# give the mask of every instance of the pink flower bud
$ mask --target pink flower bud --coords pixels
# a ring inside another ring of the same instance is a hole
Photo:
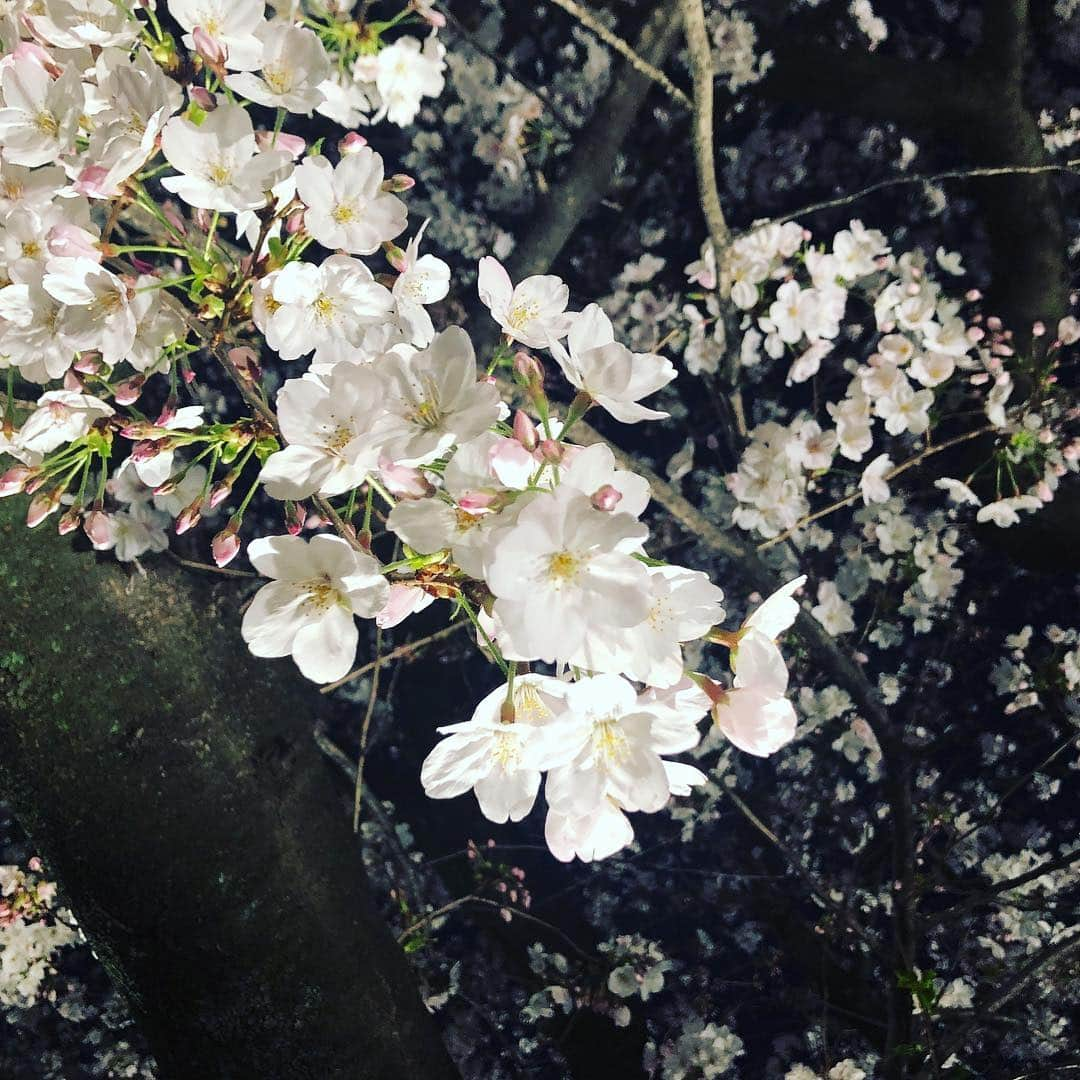
[[[306,509],[302,503],[286,501],[285,505],[286,517],[286,528],[290,535],[294,536],[299,535],[303,528],[307,517],[307,513]]]
[[[60,506],[61,489],[57,488],[47,492],[43,492],[35,496],[29,504],[26,523],[29,528],[34,528]]]
[[[172,494],[177,489],[177,481],[170,478],[153,489],[153,494],[159,496]]]
[[[217,100],[215,95],[205,88],[201,86],[193,86],[189,88],[189,95],[191,99],[199,108],[208,113],[214,111],[217,107]],[[199,33],[199,27],[195,32]]]
[[[295,160],[303,153],[307,145],[306,141],[300,136],[279,131],[275,139],[274,132],[260,129],[256,134],[256,142],[260,149],[264,151],[274,150],[287,151]]]
[[[133,463],[145,463],[159,455],[169,444],[168,439],[147,439],[137,443],[133,446],[130,457]]]
[[[418,469],[397,464],[385,456],[381,456],[379,462],[380,477],[392,495],[399,498],[416,499],[427,497],[434,494],[434,487],[423,473]]]
[[[213,559],[218,567],[224,567],[234,559],[241,549],[241,543],[237,534],[239,523],[234,519],[220,532],[213,538],[211,546]]]
[[[203,500],[200,496],[182,510],[175,523],[175,531],[177,535],[182,535],[198,524],[201,519]]]
[[[597,510],[614,511],[622,498],[622,493],[610,484],[605,484],[592,494],[590,501]]]
[[[79,527],[81,518],[78,510],[73,507],[64,513],[58,520],[57,527],[59,535],[67,535],[73,532]]]
[[[50,254],[59,257],[88,259],[100,264],[103,255],[90,233],[73,224],[64,222],[56,224],[48,231],[47,246]]]
[[[112,545],[113,539],[111,518],[100,509],[95,509],[88,513],[83,523],[83,528],[93,547],[99,551]]]
[[[515,354],[514,361],[515,370],[528,382],[542,384],[544,376],[543,368],[538,359],[524,351],[520,351]]]
[[[74,181],[73,187],[76,193],[91,198],[102,199],[109,198],[112,193],[112,185],[107,182],[109,171],[102,165],[89,165],[81,170]]]
[[[177,229],[180,234],[186,234],[186,223],[176,203],[170,200],[166,200],[161,206],[162,212],[172,225]]]
[[[146,381],[146,375],[138,374],[118,384],[114,387],[114,399],[116,403],[122,406],[133,404],[140,396]]]
[[[459,507],[469,513],[490,508],[498,498],[498,494],[483,492],[469,492],[462,495],[458,501]]]
[[[197,53],[206,61],[209,66],[214,67],[223,65],[227,57],[227,48],[201,26],[196,26],[192,32],[192,36]]]
[[[515,439],[527,450],[531,452],[536,449],[539,443],[539,435],[536,427],[525,412],[519,409],[515,414],[513,422],[513,430]]]
[[[33,479],[35,475],[34,470],[24,465],[17,465],[8,470],[0,476],[0,497],[5,497],[22,492],[27,483]]]
[[[178,398],[174,395],[170,395],[166,401],[159,416],[156,421],[156,426],[161,427],[167,426],[169,422],[175,418],[178,405]]]
[[[208,499],[209,506],[212,510],[217,507],[228,498],[232,490],[233,480],[227,476],[225,479],[214,484],[210,491]]]
[[[562,445],[555,440],[551,439],[543,439],[539,445],[539,452],[544,461],[553,464],[557,464],[562,460],[564,453]]]
[[[348,132],[338,143],[338,147],[339,153],[343,156],[356,152],[362,147],[367,145],[367,139],[363,136],[356,132]]]
[[[1044,336],[1046,333],[1046,324],[1040,320],[1034,323],[1032,327],[1032,336],[1036,338]]]
[[[976,288],[971,288],[965,294],[965,299],[969,302],[977,302],[982,298],[982,294],[980,290]]]
[[[200,208],[196,208],[192,214],[193,220],[197,228],[204,233],[208,232],[211,220],[211,215],[210,211]]]
[[[989,316],[987,320],[987,325],[990,330],[996,332],[1002,330],[1003,324],[1000,318],[996,316]]]
[[[287,218],[285,224],[285,230],[288,235],[295,235],[303,231],[304,225],[304,217],[305,213],[304,209],[298,209],[290,214]]]
[[[394,269],[400,273],[404,273],[408,268],[408,263],[407,256],[404,250],[390,242],[388,242],[383,245],[385,255],[387,260]]]
[[[385,179],[381,186],[381,191],[392,193],[400,193],[409,190],[415,186],[415,179],[405,174],[399,173]]]
[[[63,383],[64,389],[80,393],[84,391],[84,384],[78,373],[71,369],[64,373]]]
[[[90,375],[94,375],[99,373],[103,369],[103,365],[98,355],[91,352],[86,352],[77,357],[73,364],[74,369],[83,374]]]

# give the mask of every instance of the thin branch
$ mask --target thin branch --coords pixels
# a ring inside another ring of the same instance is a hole
[[[547,921],[514,907],[472,894],[451,901],[420,919],[404,930],[396,938],[400,944],[419,929],[438,918],[466,905],[473,904],[494,909],[500,912],[509,912],[512,918],[518,918],[541,927],[556,936],[587,962],[592,962],[592,956],[582,948],[560,929]]]
[[[679,0],[693,76],[693,115],[692,138],[700,198],[709,233],[718,262],[730,243],[730,231],[725,220],[719,197],[716,178],[713,133],[714,74],[712,66],[711,45],[707,32],[701,0]]]
[[[180,565],[188,568],[235,578],[255,579],[261,577],[257,573],[226,567],[222,567],[183,558],[170,549],[166,549],[166,554]]]
[[[320,693],[326,694],[349,682],[362,677],[377,667],[380,663],[384,665],[399,659],[411,657],[413,653],[429,645],[450,637],[461,629],[470,625],[467,621],[461,620],[422,638],[399,645],[381,657],[360,666],[338,680],[320,688]]]
[[[359,832],[361,804],[363,792],[363,778],[367,752],[369,730],[377,698],[383,659],[381,653],[383,628],[379,625],[376,630],[375,653],[372,682],[361,730],[360,746],[355,775],[353,821],[353,833]]]
[[[758,544],[757,550],[762,551],[785,541],[807,525],[857,501],[861,496],[861,492],[857,490],[851,494],[817,511],[805,516],[783,532]],[[959,444],[995,430],[990,426],[985,426],[941,443],[931,446],[884,474],[882,479],[888,481],[923,462],[934,455]]]
[[[572,16],[602,41],[621,55],[638,71],[663,88],[671,98],[687,108],[693,108],[691,100],[685,93],[671,82],[664,72],[635,51],[632,46],[609,29],[585,8],[574,0],[548,0]]]
[[[933,174],[920,174],[886,179],[845,195],[805,205],[780,216],[757,221],[748,229],[740,233],[740,237],[748,235],[770,224],[792,221],[809,214],[852,204],[879,191],[898,186],[935,183],[946,180],[961,180],[1003,176],[1030,175],[1059,172],[1075,172],[1080,169],[1080,158],[1054,164],[1021,166],[1011,165],[952,170]]]

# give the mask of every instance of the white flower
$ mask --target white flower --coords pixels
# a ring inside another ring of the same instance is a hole
[[[513,720],[504,720],[502,713],[508,697],[505,682],[480,701],[469,721],[436,729],[446,736],[430,753],[422,765],[421,782],[430,798],[453,798],[473,788],[484,817],[498,824],[521,820],[532,808],[540,784],[541,772],[569,756],[564,742],[568,726],[560,719],[565,713],[564,699],[568,685],[544,675],[524,674],[515,678],[512,694]]]
[[[328,683],[346,675],[354,659],[359,636],[353,615],[372,619],[388,600],[389,588],[374,558],[353,549],[347,541],[337,536],[317,535],[309,542],[288,535],[257,538],[248,545],[248,558],[259,572],[275,580],[258,590],[243,618],[242,635],[254,655],[262,657],[292,656],[302,674],[314,682]]]
[[[413,343],[421,347],[428,345],[434,336],[434,328],[430,317],[423,307],[444,299],[449,290],[450,268],[444,261],[431,254],[419,255],[419,245],[429,222],[425,221],[417,233],[407,244],[399,274],[392,288],[392,293],[397,305],[399,318],[405,326]]]
[[[427,349],[406,357],[396,353],[385,354],[377,363],[386,391],[382,404],[387,413],[387,431],[383,446],[385,454],[397,464],[416,465],[431,461],[456,443],[465,443],[485,432],[500,416],[500,400],[497,388],[490,383],[478,381],[474,350],[468,335],[459,327],[451,327],[437,335]]]
[[[282,23],[262,24],[255,33],[262,47],[258,66],[261,74],[257,76],[247,70],[226,77],[225,85],[239,95],[266,107],[284,109],[290,112],[308,116],[325,99],[319,87],[331,74],[331,64],[321,41],[311,30]]]
[[[890,396],[880,397],[874,403],[875,413],[884,419],[886,430],[894,436],[907,432],[917,435],[926,431],[929,426],[929,410],[935,398],[930,389],[915,391],[905,379],[903,383],[893,388]]]
[[[322,156],[308,157],[296,170],[297,193],[307,208],[304,218],[306,230],[324,247],[362,254],[374,254],[382,243],[399,235],[407,225],[407,211],[403,202],[395,196],[381,190],[384,174],[382,157],[366,146],[343,157],[336,167]]]
[[[996,380],[988,395],[985,409],[988,420],[994,427],[1004,427],[1006,423],[1006,416],[1005,405],[1013,390],[1013,381],[1006,373]]]
[[[199,126],[182,116],[173,117],[166,123],[161,136],[162,151],[168,162],[183,175],[162,178],[161,185],[194,207],[227,212],[255,209],[266,204],[268,193],[292,172],[292,156],[284,151],[258,152],[251,118],[241,106],[223,103],[206,115]]]
[[[980,507],[975,519],[980,523],[992,522],[999,527],[1006,528],[1018,524],[1020,511],[1032,512],[1041,508],[1043,504],[1041,500],[1032,495],[1021,495],[992,502]]]
[[[227,49],[226,67],[235,70],[253,70],[259,67],[262,50],[256,31],[264,25],[264,5],[262,0],[168,0],[168,11],[187,33],[183,37],[183,42],[190,51],[196,51],[192,32],[198,26]]]
[[[32,54],[6,57],[0,78],[4,107],[0,109],[0,142],[5,160],[15,165],[32,166],[51,164],[74,147],[84,105],[83,90],[78,65],[72,62],[55,81]]]
[[[517,521],[493,541],[484,577],[496,598],[494,609],[513,651],[522,658],[561,662],[577,654],[587,637],[634,626],[647,616],[649,605],[648,575],[643,565],[620,549],[620,545],[640,543],[649,531],[629,514],[597,510],[587,496],[571,487],[562,486],[552,493],[536,495],[518,514]]]
[[[819,603],[810,609],[813,615],[832,636],[853,631],[855,626],[852,616],[852,608],[841,596],[835,583],[831,581],[824,581],[819,583],[817,594]]]
[[[93,260],[84,258],[50,260],[41,283],[46,291],[65,306],[58,321],[57,330],[73,350],[99,349],[106,364],[114,366],[124,359],[134,342],[137,330],[135,313],[131,306],[127,287],[117,276]]]
[[[375,281],[366,265],[348,256],[334,255],[317,265],[296,261],[264,279],[271,303],[265,304],[265,313],[256,306],[253,314],[269,345],[285,360],[295,359],[312,351],[346,345],[358,349],[362,344],[366,328],[383,323],[389,317],[393,304],[389,291]]]
[[[478,284],[479,297],[508,337],[531,347],[547,347],[551,341],[564,337],[569,329],[570,317],[565,314],[570,289],[558,277],[547,275],[527,277],[515,287],[503,265],[492,256],[486,256],[479,261]]]
[[[934,486],[946,491],[950,501],[961,505],[966,504],[977,506],[981,506],[981,500],[964,482],[951,478],[944,477],[935,480]]]
[[[175,449],[165,449],[149,458],[140,458],[132,460],[132,467],[142,483],[151,489],[162,485],[172,474],[175,453]],[[198,428],[203,424],[203,406],[188,406],[179,409],[166,423],[160,426],[165,430],[188,430]],[[189,503],[190,498],[178,508],[177,512]]]
[[[911,375],[924,387],[933,387],[941,384],[951,377],[955,369],[956,363],[954,358],[946,353],[931,351],[914,357],[908,369]]]
[[[412,123],[419,109],[422,98],[437,96],[442,92],[444,84],[445,50],[433,32],[422,46],[419,40],[410,36],[403,37],[379,51],[376,62],[375,84],[390,122],[402,126]]]
[[[735,671],[734,688],[722,694],[713,709],[714,720],[725,736],[739,749],[756,756],[768,756],[790,742],[796,732],[797,720],[793,705],[785,696],[788,678],[787,668],[778,649],[766,634],[755,628],[741,635],[733,660]]]
[[[1080,321],[1074,316],[1069,315],[1062,318],[1059,322],[1057,329],[1057,338],[1066,346],[1074,344],[1080,341]]]
[[[25,379],[38,383],[46,383],[63,375],[73,362],[74,349],[57,333],[63,306],[43,288],[44,268],[39,264],[17,271],[19,279],[0,290],[0,317],[9,321],[3,336],[3,350]]]
[[[96,397],[67,390],[55,390],[44,393],[37,401],[37,407],[20,429],[18,443],[23,450],[33,453],[47,454],[64,444],[84,437],[96,421],[114,414],[112,407]]]
[[[567,687],[565,708],[574,725],[561,735],[566,747],[566,763],[552,768],[548,775],[545,795],[551,809],[576,818],[591,814],[609,798],[625,811],[657,812],[667,801],[670,794],[668,778],[661,758],[652,745],[652,716],[640,703],[632,684],[620,675],[605,674],[587,677]]]
[[[112,549],[117,559],[122,562],[130,562],[147,553],[157,553],[168,549],[168,538],[164,527],[168,522],[168,518],[145,502],[138,502],[110,516]]]
[[[43,13],[28,14],[28,19],[37,35],[58,48],[75,50],[86,46],[101,48],[112,46],[129,46],[138,36],[139,24],[123,7],[109,0],[46,0]]]
[[[795,622],[800,610],[798,603],[792,595],[806,583],[807,577],[803,574],[775,591],[767,598],[743,621],[742,630],[756,630],[769,639],[774,641]]]
[[[360,486],[379,461],[383,386],[375,372],[368,366],[338,363],[324,376],[307,375],[286,381],[276,397],[280,430],[287,445],[267,459],[259,476],[264,488],[272,498],[298,500],[316,493],[330,497]]]
[[[486,550],[490,540],[489,526],[497,520],[497,516],[491,513],[469,511],[438,498],[399,501],[387,517],[387,528],[398,535],[412,549],[422,554],[430,554],[446,549],[450,550],[454,562],[467,574],[476,578],[482,578]]]
[[[940,268],[951,275],[956,276],[961,276],[966,272],[962,262],[962,255],[958,252],[950,252],[940,245],[936,250],[935,255],[935,260]]]
[[[893,467],[893,463],[887,454],[881,454],[865,467],[861,475],[859,484],[864,504],[879,503],[885,502],[890,498],[890,493],[886,475]]]
[[[605,799],[600,805],[585,815],[576,817],[550,809],[545,820],[545,840],[553,855],[561,861],[568,862],[576,857],[586,862],[607,858],[633,842],[634,833],[628,818],[610,799]]]
[[[643,622],[611,636],[587,637],[573,661],[576,665],[595,672],[618,672],[652,687],[665,688],[677,684],[683,677],[683,661],[680,643],[699,639],[724,618],[723,592],[703,573],[676,566],[649,567],[649,610]]]
[[[614,330],[610,320],[598,305],[590,304],[573,318],[568,334],[568,351],[553,338],[551,342],[552,351],[568,381],[579,390],[584,391],[615,418],[628,424],[646,419],[664,419],[670,414],[650,409],[640,404],[638,400],[653,393],[674,379],[676,372],[669,360],[654,354],[635,354],[614,340]]]

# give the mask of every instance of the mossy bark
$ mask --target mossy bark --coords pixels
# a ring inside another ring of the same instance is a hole
[[[0,786],[66,893],[98,954],[128,999],[157,1057],[163,1078],[391,1080],[456,1077],[409,967],[370,901],[355,844],[311,737],[316,697],[284,662],[255,661],[240,640],[235,583],[210,585],[165,565],[144,576],[82,552],[44,528],[30,534],[21,523],[21,499],[0,502]]]

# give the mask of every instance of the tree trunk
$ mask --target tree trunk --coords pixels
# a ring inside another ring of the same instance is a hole
[[[311,736],[316,697],[287,663],[250,658],[240,638],[235,583],[210,586],[164,564],[147,577],[73,549],[71,541],[22,527],[20,498],[0,503],[0,786],[69,899],[96,951],[130,1002],[158,1060],[162,1078],[399,1080],[449,1080],[457,1074],[418,995],[413,974],[370,900],[355,844]]]

